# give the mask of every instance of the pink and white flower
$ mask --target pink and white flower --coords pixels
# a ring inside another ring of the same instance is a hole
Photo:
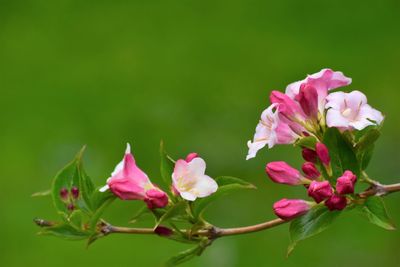
[[[287,86],[285,93],[294,100],[298,96],[302,87],[308,90],[312,88],[315,89],[318,95],[318,107],[320,112],[323,113],[325,104],[325,99],[328,94],[328,91],[334,89],[341,87],[346,86],[350,84],[352,80],[339,71],[334,71],[330,69],[323,69],[316,73],[309,75],[303,80],[292,83]],[[303,86],[308,85],[305,87]]]
[[[168,198],[167,194],[152,184],[147,175],[137,166],[134,158],[131,152],[130,145],[127,144],[125,155],[122,161],[117,165],[110,178],[107,179],[107,184],[99,190],[102,192],[109,190],[118,197],[123,200],[144,200],[150,209],[165,207],[168,203]]]
[[[328,109],[326,117],[326,122],[329,127],[336,127],[345,130],[353,130],[351,129],[361,130],[370,125],[378,125],[382,122],[384,117],[381,112],[368,105],[366,96],[361,91],[353,91],[349,93],[339,92],[332,93],[327,96],[327,100],[326,109]]]
[[[256,128],[256,132],[254,136],[253,141],[248,141],[247,145],[249,149],[248,154],[246,158],[247,160],[255,157],[258,151],[267,145],[268,145],[268,148],[272,148],[276,144],[290,144],[294,142],[299,136],[291,130],[291,128],[279,118],[279,115],[277,109],[278,104],[273,104],[262,112],[260,120]]]
[[[191,159],[187,161],[186,160],[180,159],[176,161],[174,171],[172,175],[173,187],[180,195],[184,199],[189,201],[193,201],[199,198],[207,197],[217,191],[218,185],[215,180],[205,174],[206,164],[204,160],[196,155],[197,156],[193,158],[189,157]]]

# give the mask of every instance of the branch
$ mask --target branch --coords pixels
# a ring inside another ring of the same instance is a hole
[[[225,236],[238,235],[256,232],[261,231],[275,227],[288,222],[278,218],[266,222],[254,225],[244,227],[230,228],[223,228],[213,227],[209,230],[201,230],[190,234],[193,236],[206,236],[210,238],[210,239],[214,239]],[[377,182],[375,182],[372,186],[363,192],[357,195],[361,198],[365,198],[376,195],[381,196],[400,191],[400,183],[387,185],[383,185]],[[123,234],[156,234],[153,228],[137,228],[121,227],[115,226],[105,223],[101,230],[104,235],[118,233]],[[184,233],[188,233],[190,231],[185,229],[180,231]]]

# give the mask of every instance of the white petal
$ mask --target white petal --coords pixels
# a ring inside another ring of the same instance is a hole
[[[119,163],[117,164],[114,170],[111,174],[112,177],[116,175],[118,173],[123,170],[124,166],[124,159]]]
[[[131,152],[131,147],[129,143],[127,143],[127,145],[126,149],[125,154],[130,154]]]
[[[198,197],[203,198],[201,197],[206,197],[212,194],[217,191],[218,187],[218,185],[215,181],[215,180],[210,177],[206,175],[204,175],[200,177],[199,176],[197,182],[192,192],[194,194]]]
[[[356,111],[361,107],[366,104],[367,104],[367,99],[365,95],[362,92],[358,91],[353,91],[347,94],[346,95],[346,106],[354,111]]]
[[[107,185],[104,186],[99,189],[100,192],[104,192],[108,190],[109,188],[109,186]]]
[[[349,126],[349,122],[347,118],[343,117],[341,112],[339,110],[333,109],[332,108],[327,111],[326,120],[328,127],[347,127]]]
[[[369,119],[374,121],[378,124],[379,124],[383,121],[384,117],[381,112],[371,107],[370,105],[366,104],[362,106],[359,113],[360,117]]]
[[[196,158],[195,158],[190,162],[188,164],[188,171],[187,175],[193,177],[204,175],[206,167],[206,163],[205,162],[202,158],[198,157]]]
[[[305,80],[300,80],[302,81],[297,81],[290,84],[286,87],[285,94],[289,96],[292,100],[293,99],[298,95],[300,88],[301,84],[305,82]]]
[[[248,154],[246,158],[246,160],[248,160],[255,157],[258,151],[259,150],[263,148],[267,144],[267,140],[252,142],[249,140],[247,144],[249,149]],[[270,144],[269,145],[270,147]]]
[[[189,192],[181,192],[180,194],[182,198],[189,201],[192,201],[196,200],[197,197],[191,193]]]
[[[326,97],[327,103],[325,106],[326,109],[331,108],[338,110],[340,110],[345,103],[345,99],[346,95],[344,92],[335,92],[330,94]]]

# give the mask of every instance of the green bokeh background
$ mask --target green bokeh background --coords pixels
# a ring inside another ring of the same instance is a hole
[[[269,93],[273,89],[284,89],[287,84],[326,67],[342,71],[354,80],[348,89],[361,89],[367,94],[372,105],[387,114],[385,126],[369,171],[370,175],[386,183],[395,182],[399,180],[400,146],[399,64],[400,54],[400,2],[395,0],[365,1],[176,1],[143,1],[1,0],[0,5],[0,165],[1,175],[0,212],[0,266],[160,266],[163,261],[188,246],[152,236],[113,235],[100,240],[87,250],[83,242],[71,242],[49,237],[38,237],[32,220],[35,216],[56,219],[50,198],[31,199],[30,194],[48,188],[53,176],[84,144],[88,145],[85,161],[88,172],[97,185],[101,185],[121,158],[126,142],[131,142],[139,165],[155,181],[159,180],[158,144],[161,138],[174,158],[182,157],[195,150],[208,162],[208,175],[215,176],[225,174],[244,178],[258,186],[259,191],[239,193],[221,200],[209,209],[206,217],[220,227],[244,226],[273,218],[271,203],[283,197],[305,197],[304,189],[274,184],[267,179],[263,171],[266,161],[285,160],[298,167],[301,163],[300,151],[287,146],[262,151],[255,160],[245,161],[246,141],[252,137],[260,112],[266,107]],[[365,266],[398,266],[400,259],[400,233],[386,231],[369,224],[357,214],[346,213],[327,231],[301,243],[290,258],[284,257],[289,240],[287,225],[256,234],[220,239],[200,257],[182,266],[246,267],[251,266]],[[104,216],[116,224],[124,225],[141,203],[116,201]],[[392,217],[400,223],[400,194],[394,194],[386,198]],[[152,224],[150,219],[142,225]]]

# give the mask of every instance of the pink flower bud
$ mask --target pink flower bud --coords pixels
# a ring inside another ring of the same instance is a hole
[[[333,211],[334,210],[343,210],[347,205],[347,201],[346,197],[336,195],[332,195],[329,199],[325,201],[325,205],[327,206],[329,210]]]
[[[346,170],[342,176],[337,179],[336,188],[337,192],[342,195],[346,194],[350,194],[354,193],[354,186],[357,179],[356,175],[354,175],[351,171],[347,170]]]
[[[296,99],[299,103],[303,111],[306,115],[310,117],[317,118],[318,114],[318,94],[316,88],[308,84],[302,84],[300,88],[299,94],[296,97]]]
[[[319,203],[324,200],[332,196],[333,192],[333,190],[331,186],[328,181],[324,181],[320,182],[316,181],[312,181],[308,189],[308,195],[314,199],[316,201],[315,202]]]
[[[59,194],[62,200],[67,200],[68,198],[68,190],[65,188],[61,188]]]
[[[321,174],[320,173],[314,163],[310,162],[305,162],[302,166],[302,170],[306,177],[313,180],[319,178]]]
[[[273,181],[277,183],[292,185],[295,185],[302,184],[302,178],[299,171],[295,169],[289,165],[285,162],[281,161],[276,161],[278,162],[271,162],[266,165],[266,172],[271,179]]]
[[[273,206],[274,212],[278,217],[284,220],[290,220],[294,218],[302,215],[306,213],[310,208],[310,203],[304,200],[298,199],[282,199],[276,202],[275,202]]]
[[[144,200],[146,203],[149,209],[160,208],[161,208],[165,207],[168,203],[169,200],[168,197],[166,193],[158,189],[151,189],[146,191],[146,196]]]
[[[305,116],[298,103],[296,102],[287,95],[281,92],[277,91],[272,91],[270,95],[270,99],[271,103],[276,104],[278,104],[278,109],[279,113],[283,115],[289,119],[292,118],[300,118],[304,119],[306,117]]]
[[[303,148],[302,151],[302,156],[304,159],[305,160],[309,162],[316,163],[317,161],[317,155],[315,151],[307,148]]]
[[[173,234],[173,230],[167,227],[161,226],[159,226],[154,229],[154,233],[155,233],[160,236],[165,236],[167,237],[172,235]]]
[[[74,185],[71,189],[71,193],[74,199],[77,199],[79,196],[79,189],[75,186]]]
[[[316,145],[316,152],[321,162],[326,166],[328,166],[330,163],[330,158],[328,149],[325,144],[318,142]]]
[[[198,156],[198,154],[196,153],[191,153],[189,154],[188,154],[185,160],[185,161],[189,163],[190,162],[195,158],[199,157]]]

